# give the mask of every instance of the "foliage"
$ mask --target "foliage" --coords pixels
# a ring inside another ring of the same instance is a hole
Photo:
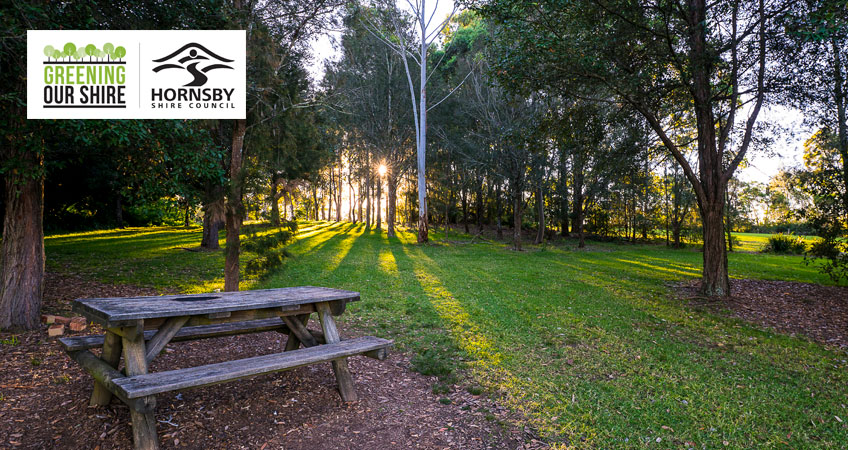
[[[285,258],[290,256],[285,246],[292,242],[297,231],[298,225],[294,220],[283,224],[277,231],[260,235],[255,228],[248,239],[244,240],[241,244],[243,251],[254,252],[257,256],[247,261],[244,268],[245,274],[254,276],[264,274],[280,266]]]
[[[791,254],[800,255],[805,253],[807,249],[806,242],[801,238],[790,234],[786,235],[781,233],[769,237],[766,245],[763,250],[763,252],[781,254]],[[815,248],[818,243],[814,243],[812,247]]]

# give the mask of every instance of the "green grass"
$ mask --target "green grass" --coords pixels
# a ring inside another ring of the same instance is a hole
[[[342,320],[372,334],[395,339],[400,350],[410,353],[414,369],[440,377],[432,391],[440,396],[453,383],[496,397],[510,408],[524,413],[549,441],[578,448],[847,448],[848,440],[848,357],[847,352],[768,332],[669,300],[667,284],[698,277],[702,254],[688,250],[673,251],[660,246],[590,244],[588,249],[578,251],[572,243],[518,252],[490,243],[417,245],[409,232],[392,239],[360,226],[316,222],[303,224],[297,242],[288,247],[295,256],[255,285],[264,288],[312,284],[360,291],[363,300],[350,305]],[[87,272],[105,281],[165,287],[194,292],[215,286],[221,278],[222,253],[196,253],[170,249],[176,246],[197,246],[200,230],[156,229],[135,230],[125,236],[116,231],[48,238],[47,258],[63,270]],[[829,283],[828,279],[802,263],[802,257],[741,253],[728,255],[732,277]]]

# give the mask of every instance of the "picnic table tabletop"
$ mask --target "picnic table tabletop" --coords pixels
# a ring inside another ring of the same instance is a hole
[[[322,287],[301,286],[295,287],[231,292],[206,293],[202,294],[131,297],[97,298],[77,299],[72,306],[75,311],[96,322],[111,323],[143,319],[176,317],[282,307],[295,307],[313,303],[341,301],[345,303],[359,300],[359,293],[351,291]]]

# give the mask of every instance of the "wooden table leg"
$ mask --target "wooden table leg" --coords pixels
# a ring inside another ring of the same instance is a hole
[[[288,337],[284,351],[289,351],[296,350],[300,347],[301,341],[291,327],[289,327]],[[309,318],[309,314],[302,314],[304,315],[295,316],[294,320],[299,322],[305,326],[307,325]],[[287,317],[283,317],[284,322],[288,323]]]
[[[332,365],[339,387],[339,392],[344,402],[352,402],[357,400],[357,396],[349,370],[346,357],[332,361]],[[332,316],[330,305],[326,302],[315,304],[325,337],[326,343],[331,344],[340,342],[340,337],[334,320]]]
[[[117,369],[119,365],[122,351],[121,337],[114,333],[107,330],[105,334],[104,341],[100,358],[102,360],[111,367]],[[94,389],[90,401],[90,406],[101,406],[108,405],[112,397],[112,393],[100,383],[95,380]]]
[[[143,328],[138,330],[125,333],[122,340],[127,376],[146,374],[148,371],[146,355],[146,348],[144,339]],[[130,408],[133,430],[135,449],[152,450],[159,448],[155,417],[153,412],[144,413]],[[145,397],[145,402],[155,407],[155,396]]]
[[[159,328],[157,332],[146,345],[146,361],[149,365],[159,354],[188,320],[190,316],[181,316],[179,317],[172,317],[166,320]]]

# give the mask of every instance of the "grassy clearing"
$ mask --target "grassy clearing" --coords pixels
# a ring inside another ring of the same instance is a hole
[[[701,257],[699,252],[653,246],[596,244],[579,251],[570,243],[517,253],[495,243],[414,245],[414,235],[404,233],[393,239],[359,226],[315,222],[302,225],[298,241],[289,247],[294,256],[282,268],[256,283],[259,288],[313,284],[361,291],[363,301],[351,305],[344,319],[375,334],[396,339],[399,347],[413,355],[414,369],[441,377],[433,391],[442,392],[456,383],[468,389],[500,397],[506,405],[526,413],[548,439],[580,448],[694,447],[699,448],[846,448],[848,444],[848,354],[800,339],[777,335],[669,301],[667,284],[698,277]],[[91,273],[105,281],[164,286],[197,293],[220,281],[223,254],[170,250],[175,246],[197,246],[200,230],[158,229],[134,230],[132,236],[111,232],[48,238],[47,254],[52,263],[67,270]],[[728,256],[733,277],[829,283],[828,279],[801,263],[802,257],[737,253]]]
[[[769,236],[770,238],[774,234],[762,233],[733,233],[732,235],[738,238],[741,246],[733,249],[735,250],[749,252],[759,252],[763,250],[767,244]],[[799,236],[809,245],[819,239],[818,237],[812,236]]]

